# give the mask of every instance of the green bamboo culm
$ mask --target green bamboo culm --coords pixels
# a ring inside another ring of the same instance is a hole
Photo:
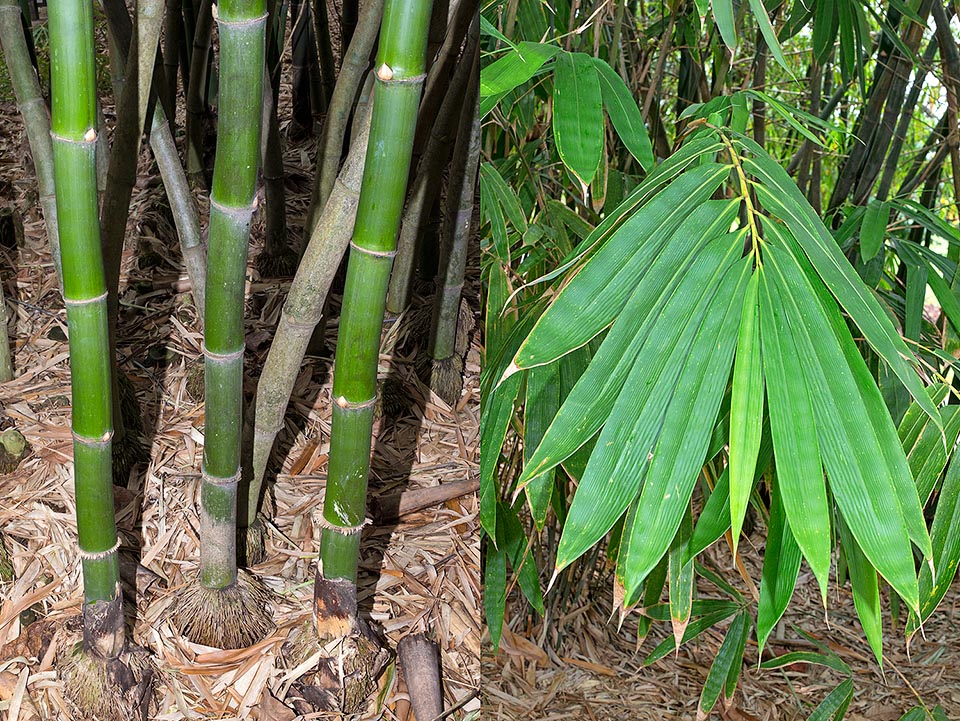
[[[72,389],[72,418],[78,534],[84,585],[84,649],[103,659],[116,658],[125,647],[111,473],[111,395],[106,288],[100,242],[96,177],[96,111],[92,4],[83,0],[58,0],[49,7],[49,34],[51,51],[52,129],[55,186],[63,270],[64,299],[67,311]]]
[[[346,580],[355,591],[360,533],[364,521],[377,381],[378,354],[388,284],[406,191],[419,101],[424,79],[426,39],[431,13],[432,0],[387,0],[381,27],[380,44],[376,66],[376,89],[365,165],[345,287],[335,363],[330,459],[323,511],[324,520],[315,593],[317,597],[315,612],[319,635],[323,638],[321,588],[325,580]]]
[[[220,37],[220,74],[218,135],[210,207],[207,280],[204,317],[205,438],[201,488],[201,560],[199,582],[177,610],[174,621],[191,641],[226,648],[243,647],[261,639],[272,627],[266,608],[267,594],[250,574],[238,574],[236,540],[237,492],[240,475],[241,451],[244,286],[251,218],[254,211],[259,154],[267,12],[264,0],[222,0],[214,9]]]

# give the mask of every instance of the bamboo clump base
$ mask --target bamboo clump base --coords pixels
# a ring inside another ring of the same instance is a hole
[[[271,468],[279,471],[271,494],[277,509],[266,525],[266,560],[251,569],[269,588],[276,629],[253,647],[224,651],[188,642],[166,620],[196,569],[199,557],[199,480],[204,418],[202,402],[188,391],[188,370],[201,361],[201,327],[181,265],[172,221],[159,182],[144,182],[133,191],[131,241],[123,257],[120,351],[143,412],[143,431],[150,460],[131,475],[129,488],[117,487],[115,502],[121,539],[120,564],[132,642],[145,648],[157,664],[151,715],[169,721],[203,718],[292,719],[292,693],[309,670],[284,665],[282,647],[312,615],[314,577],[320,527],[315,516],[324,488],[330,417],[329,358],[299,376]],[[0,581],[0,697],[20,709],[19,718],[70,721],[88,718],[68,701],[60,660],[79,638],[81,603],[71,473],[70,400],[64,317],[41,217],[28,199],[35,185],[19,162],[0,162],[0,183],[13,188],[17,207],[24,209],[25,241],[18,249],[0,248],[0,278],[17,269],[16,285],[6,284],[7,295],[17,301],[11,325],[16,379],[0,388],[0,432],[15,426],[33,447],[13,474],[0,476],[0,523],[14,573],[13,581]],[[481,617],[479,503],[473,493],[365,529],[360,567],[360,611],[380,629],[393,649],[405,636],[426,631],[440,646],[447,710],[460,703],[455,719],[479,711]],[[378,421],[371,487],[377,497],[478,478],[479,342],[475,336],[465,363],[465,391],[453,408],[435,396],[415,377],[409,326],[400,322],[388,326],[380,352],[381,379],[402,386],[413,400],[411,409]],[[262,216],[255,217],[247,295],[248,368],[261,365],[288,283],[261,282],[253,269],[262,243]],[[312,147],[308,141],[287,146],[288,210],[294,227],[306,213],[311,179],[300,158]],[[0,158],[18,159],[21,128],[14,104],[0,102]],[[387,719],[407,719],[409,711],[402,673],[381,675]],[[476,305],[478,268],[474,257],[468,272],[468,298]],[[135,256],[150,252],[162,258],[160,266],[140,268]],[[142,155],[138,173],[149,177],[151,157]],[[206,217],[206,200],[200,196],[201,217]]]

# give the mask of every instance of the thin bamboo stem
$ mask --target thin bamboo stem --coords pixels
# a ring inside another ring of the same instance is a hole
[[[57,216],[54,176],[53,147],[50,135],[50,118],[41,90],[37,74],[31,62],[22,28],[20,7],[15,0],[0,0],[0,41],[20,112],[22,116],[36,171],[40,201],[54,264],[62,288],[61,256]]]
[[[334,372],[332,432],[327,484],[323,507],[323,525],[318,579],[342,579],[355,584],[360,533],[364,521],[377,377],[378,354],[389,275],[395,250],[411,160],[417,113],[424,78],[425,52],[431,7],[431,0],[388,0],[385,6],[376,71],[377,86],[361,192],[346,281]]]
[[[206,107],[206,96],[207,66],[213,19],[211,10],[212,0],[201,0],[195,29],[189,76],[190,81],[186,97],[186,172],[189,178],[196,180],[203,177],[203,139],[202,120]]]
[[[102,658],[116,658],[124,648],[124,632],[112,490],[111,453],[111,398],[106,285],[100,247],[96,185],[96,129],[95,76],[92,5],[84,0],[60,0],[49,7],[49,29],[51,48],[53,113],[51,127],[64,271],[64,293],[69,331],[72,392],[72,422],[78,534],[84,581],[84,647]]]
[[[431,329],[430,352],[432,360],[439,361],[452,357],[457,352],[456,341],[460,304],[466,266],[468,245],[470,236],[479,159],[480,125],[478,109],[479,87],[479,54],[475,50],[466,101],[463,106],[451,167],[450,181],[447,191],[447,211],[441,239],[441,254]]]
[[[340,72],[336,82],[323,128],[318,158],[318,169],[313,189],[313,194],[305,228],[312,230],[332,191],[338,175],[345,134],[353,104],[368,67],[370,55],[377,37],[383,9],[383,0],[366,0],[349,47],[342,60]]]

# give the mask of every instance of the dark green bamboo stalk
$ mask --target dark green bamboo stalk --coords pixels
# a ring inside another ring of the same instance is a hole
[[[222,0],[217,7],[220,47],[220,69],[218,138],[210,203],[210,219],[204,339],[205,375],[205,433],[201,493],[201,560],[198,586],[194,586],[190,601],[181,604],[174,619],[183,633],[194,641],[226,648],[242,647],[261,639],[272,628],[265,607],[265,592],[251,577],[238,575],[236,544],[237,495],[241,456],[244,285],[251,217],[256,206],[255,195],[259,159],[267,13],[264,0]]]
[[[309,134],[313,132],[313,118],[310,97],[310,58],[314,52],[312,24],[310,18],[310,0],[291,0],[291,29],[292,97],[294,121]]]
[[[201,0],[195,31],[189,76],[190,80],[186,95],[186,170],[188,177],[195,182],[202,180],[204,168],[203,157],[203,115],[206,110],[206,96],[207,66],[213,19],[211,10],[212,4],[211,0]]]
[[[244,515],[240,515],[240,525],[248,527],[254,523],[259,505],[265,469],[276,437],[282,427],[284,414],[312,334],[321,319],[324,302],[353,232],[365,159],[370,117],[368,94],[365,93],[357,107],[352,147],[335,186],[315,224],[282,310],[277,329],[258,382],[252,452],[252,467]]]
[[[285,176],[277,110],[270,81],[269,74],[265,74],[261,123],[265,130],[261,151],[263,162],[262,173],[266,206],[264,247],[258,259],[258,267],[263,277],[290,276],[295,271],[299,254],[290,248],[287,241]]]
[[[117,658],[125,645],[112,491],[111,460],[111,400],[106,286],[100,247],[95,166],[96,122],[95,83],[92,5],[84,0],[59,0],[48,8],[51,56],[53,151],[64,270],[64,292],[70,339],[75,478],[78,531],[84,583],[84,649],[102,658]]]
[[[318,158],[318,168],[314,182],[313,193],[305,227],[310,230],[322,211],[332,191],[338,175],[347,125],[357,92],[360,87],[369,64],[369,58],[378,34],[383,8],[383,0],[368,0],[365,4],[348,49],[342,60],[341,67],[324,123]]]
[[[443,172],[450,154],[450,145],[456,131],[465,95],[468,91],[472,66],[472,58],[475,54],[479,37],[479,16],[475,15],[474,23],[470,27],[464,47],[464,54],[448,86],[444,100],[435,117],[428,141],[418,164],[416,176],[404,213],[387,299],[387,310],[397,315],[408,305],[413,270],[418,240],[422,237],[425,222],[439,195]],[[424,121],[418,118],[418,125]]]
[[[38,77],[32,64],[22,28],[20,7],[15,0],[0,0],[0,43],[25,127],[37,175],[40,202],[55,267],[62,286],[61,258],[55,196],[53,149],[50,133],[50,118],[42,95]]]
[[[344,590],[355,599],[360,531],[364,523],[374,407],[376,400],[378,354],[387,287],[405,196],[419,101],[424,79],[426,41],[431,12],[431,0],[388,0],[385,9],[376,68],[377,86],[361,192],[346,281],[335,364],[331,442],[327,482],[323,508],[324,525],[314,598],[322,599],[326,586]],[[320,613],[316,614],[319,636],[327,636]]]
[[[178,72],[180,68],[180,52],[184,35],[182,9],[182,0],[167,0],[164,24],[164,47],[163,51],[165,84],[162,100],[164,111],[168,119],[174,115],[176,105],[178,78]],[[185,68],[184,76],[189,75]]]
[[[479,86],[479,54],[474,50],[473,67],[461,116],[451,167],[450,179],[447,190],[447,213],[441,239],[441,254],[434,301],[434,312],[431,326],[430,353],[432,359],[430,385],[448,404],[454,405],[462,390],[463,372],[463,354],[467,351],[465,342],[458,343],[458,338],[466,339],[465,328],[458,328],[461,322],[461,300],[473,212],[479,159],[480,127],[478,108]]]
[[[313,35],[315,48],[312,60],[314,78],[312,85],[313,103],[314,113],[325,114],[329,106],[331,96],[335,85],[337,72],[333,55],[326,0],[307,0],[312,3],[311,12],[311,18],[313,22]]]

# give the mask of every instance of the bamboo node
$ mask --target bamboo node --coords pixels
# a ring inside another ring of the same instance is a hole
[[[106,292],[94,297],[82,299],[76,299],[64,298],[64,302],[66,306],[71,307],[81,306],[95,303],[107,300],[107,292]]]
[[[392,79],[394,74],[390,66],[385,63],[383,63],[377,71],[377,77],[382,80],[387,81]]]
[[[202,350],[204,357],[216,362],[227,362],[243,356],[244,352],[243,348],[233,352],[221,354],[209,350],[204,342],[202,345]]]
[[[240,479],[241,475],[240,469],[232,476],[224,478],[212,475],[207,472],[205,468],[202,468],[202,482],[217,486],[228,486],[238,484]]]
[[[313,521],[322,529],[326,529],[344,535],[355,535],[361,533],[363,528],[372,524],[372,519],[368,517],[363,520],[363,522],[355,526],[343,526],[337,525],[328,520],[321,514],[316,514]]]
[[[120,540],[118,538],[111,548],[104,551],[96,552],[90,552],[84,550],[78,546],[78,552],[82,560],[102,560],[117,552],[120,546]]]
[[[375,406],[376,402],[376,397],[363,401],[355,402],[350,401],[344,396],[337,396],[334,400],[334,402],[339,408],[347,410],[359,410]]]
[[[115,431],[111,429],[105,432],[102,436],[95,438],[82,435],[71,429],[71,433],[74,441],[83,445],[90,446],[105,446],[111,442]]]
[[[388,251],[382,251],[366,248],[357,244],[351,239],[350,243],[351,249],[373,256],[378,257],[393,259],[397,253],[396,249]]]

